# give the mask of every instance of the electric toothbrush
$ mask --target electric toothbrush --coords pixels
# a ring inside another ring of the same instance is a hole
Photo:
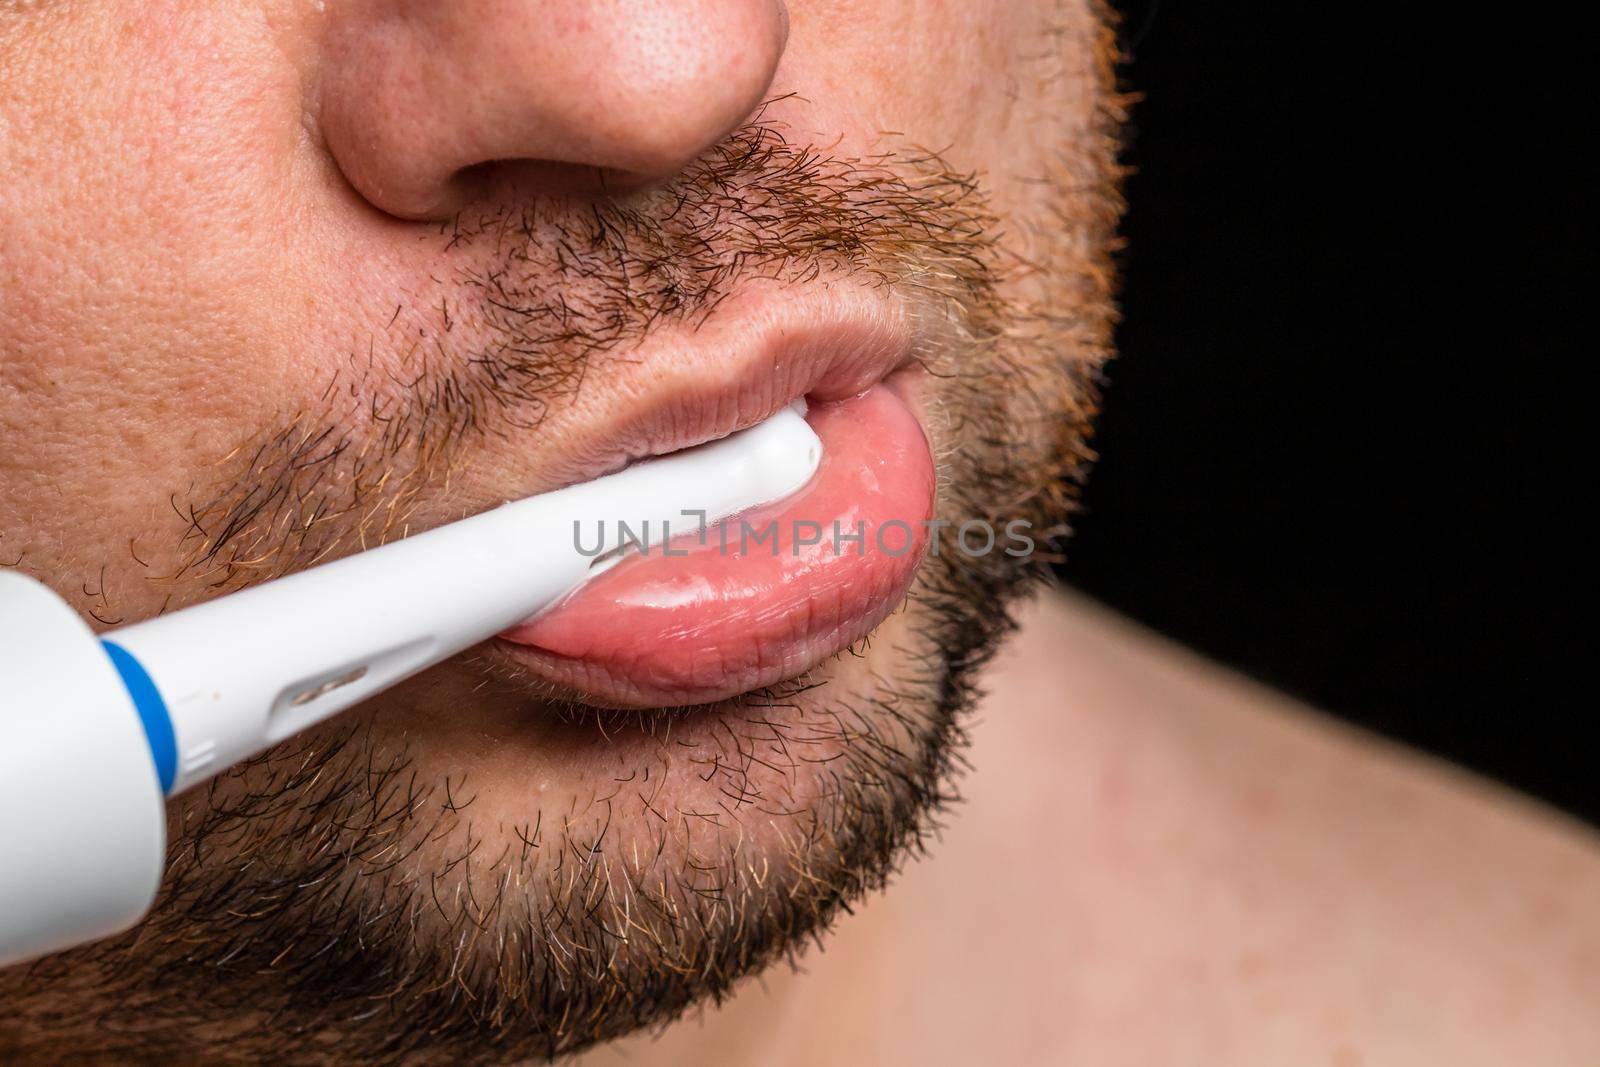
[[[0,571],[0,824],[0,967],[123,931],[144,916],[156,894],[165,860],[165,797],[180,792],[557,603],[617,556],[620,519],[634,532],[688,515],[710,524],[801,489],[818,467],[822,445],[794,406],[729,438],[639,463],[603,478],[530,498],[144,622],[96,636],[71,607],[47,587],[18,573]],[[605,532],[599,547],[579,547],[575,525],[601,521]]]

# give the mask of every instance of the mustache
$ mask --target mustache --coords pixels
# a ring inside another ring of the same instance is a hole
[[[364,352],[339,361],[318,399],[243,442],[219,462],[221,488],[172,495],[172,507],[183,524],[174,579],[200,577],[211,591],[228,591],[403,534],[419,495],[485,436],[535,430],[556,406],[572,402],[602,356],[636,344],[662,325],[702,323],[729,296],[753,281],[797,286],[836,273],[897,289],[964,319],[969,336],[998,329],[996,222],[977,177],[951,169],[936,153],[914,150],[855,159],[788,142],[779,126],[757,116],[661,188],[614,199],[486,205],[457,216],[438,230],[454,272],[440,280],[438,302],[401,301]]]

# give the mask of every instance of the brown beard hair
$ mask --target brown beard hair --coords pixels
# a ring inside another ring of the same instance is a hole
[[[922,849],[954,793],[975,673],[1013,626],[1007,606],[1045,575],[1052,555],[970,557],[949,546],[924,568],[911,597],[919,626],[894,685],[859,707],[837,699],[808,712],[793,702],[801,685],[751,695],[719,717],[573,722],[573,729],[664,731],[735,786],[767,752],[775,706],[787,709],[786,732],[833,735],[844,753],[827,768],[827,797],[794,817],[774,869],[757,870],[735,851],[718,870],[638,871],[608,859],[609,807],[588,820],[527,826],[500,856],[479,855],[474,837],[453,862],[424,881],[405,862],[427,842],[466,825],[471,791],[419,779],[408,752],[387,750],[359,727],[285,745],[176,805],[167,879],[153,916],[130,934],[0,975],[0,1046],[10,1062],[155,1060],[197,1055],[237,1062],[474,1062],[557,1056],[644,1027],[665,1025],[693,1004],[721,1000],[740,978],[796,953]],[[977,183],[928,155],[844,161],[792,146],[759,120],[731,138],[650,206],[600,206],[564,269],[601,282],[583,298],[537,284],[541,267],[459,280],[480,295],[440,314],[505,315],[517,343],[475,362],[419,347],[417,378],[354,414],[346,406],[293,415],[280,430],[238,454],[231,487],[185,506],[186,571],[231,589],[388,536],[419,493],[479,435],[537,421],[544,406],[581,382],[584,362],[665,320],[710,314],[720,293],[752,273],[800,285],[824,268],[877,274],[886,285],[920,290],[962,325],[961,343],[922,358],[945,383],[940,516],[951,521],[1024,519],[1059,543],[1087,465],[1099,370],[1110,350],[1119,174],[1115,161],[1125,100],[1111,90],[1116,52],[1111,20],[1101,9],[1091,45],[1099,94],[1089,128],[1073,131],[1045,185],[1036,232],[1002,247]],[[512,231],[532,256],[550,219],[518,213],[457,222],[445,239],[467,244]],[[552,301],[566,303],[560,336],[529,332]],[[740,238],[717,231],[711,220],[764,219]],[[686,248],[671,219],[698,218],[685,232],[717,236]],[[439,880],[455,874],[467,888],[439,899]]]

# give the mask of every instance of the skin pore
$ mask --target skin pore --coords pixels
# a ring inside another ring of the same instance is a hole
[[[639,455],[638,411],[696,399],[680,368],[698,350],[766,328],[795,329],[858,314],[890,322],[908,337],[919,412],[939,466],[939,516],[1061,532],[1069,487],[1084,471],[1096,371],[1108,348],[1118,115],[1105,13],[1078,3],[892,3],[431,4],[342,2],[0,5],[0,428],[0,561],[46,581],[108,629],[617,467]],[[946,552],[927,562],[906,603],[867,640],[788,683],[709,708],[603,712],[485,651],[459,658],[171,803],[169,873],[154,915],[128,935],[0,975],[0,1046],[9,1061],[202,1057],[451,1061],[555,1055],[665,1021],[804,947],[920,848],[950,788],[976,670],[1010,626],[1007,608],[1044,562]]]

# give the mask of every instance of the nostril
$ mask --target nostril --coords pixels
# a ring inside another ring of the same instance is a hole
[[[677,0],[672,4],[621,5],[558,0],[454,0],[447,4],[422,4],[407,0],[366,0],[330,8],[316,103],[323,140],[351,186],[378,210],[407,219],[446,219],[471,201],[504,193],[524,202],[548,195],[595,197],[622,195],[674,176],[746,119],[766,96],[780,59],[787,18],[779,0]]]
[[[484,199],[500,202],[524,202],[534,197],[600,198],[627,194],[653,184],[654,179],[628,171],[586,164],[530,159],[502,159],[472,165],[459,170],[451,181],[461,203]]]

